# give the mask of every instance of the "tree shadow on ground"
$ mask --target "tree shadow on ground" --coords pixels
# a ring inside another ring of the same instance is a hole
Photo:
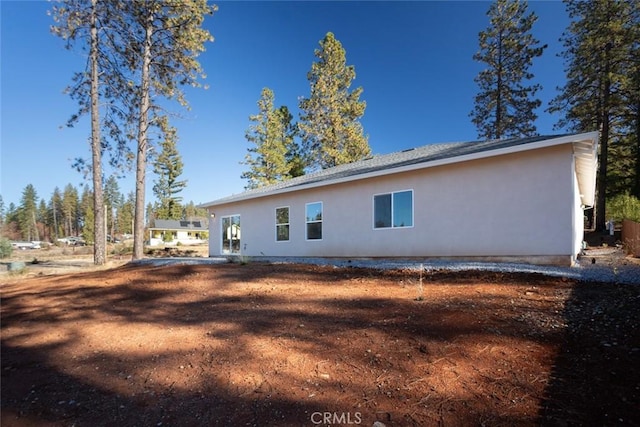
[[[565,336],[553,369],[538,423],[545,426],[610,426],[614,425],[640,426],[640,286],[597,283],[576,283],[563,311],[567,326]]]
[[[11,333],[2,335],[2,425],[136,425],[253,425],[286,426],[319,425],[311,418],[314,413],[356,414],[361,412],[364,425],[380,418],[387,426],[443,424],[530,425],[533,418],[524,411],[512,410],[516,390],[536,394],[528,379],[515,372],[501,380],[495,373],[506,369],[503,347],[523,345],[515,359],[525,355],[525,346],[558,341],[558,332],[519,318],[525,303],[534,312],[536,307],[525,293],[555,294],[555,284],[540,276],[481,274],[430,276],[430,286],[423,301],[414,301],[413,283],[404,272],[381,273],[370,270],[265,266],[187,266],[130,268],[78,275],[43,278],[2,290],[2,323]],[[491,284],[469,297],[434,298],[440,287],[452,291],[484,281]],[[366,292],[375,286],[397,288],[393,298],[381,298]],[[464,384],[456,382],[470,357],[483,364],[469,368],[471,380]],[[516,295],[491,294],[492,284],[506,280]],[[491,396],[474,388],[473,381],[490,378]],[[169,344],[155,351],[156,343],[137,332],[147,330],[157,340],[169,340]],[[111,336],[94,332],[104,325],[112,325]],[[444,373],[441,381],[430,385],[431,377]],[[382,281],[374,286],[367,281],[372,278]],[[180,346],[182,340],[190,339],[187,346]]]

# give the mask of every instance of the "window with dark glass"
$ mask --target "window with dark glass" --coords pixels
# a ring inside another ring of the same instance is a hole
[[[306,240],[318,240],[322,239],[322,231],[323,209],[322,202],[317,202],[313,203],[306,204]]]
[[[393,193],[374,195],[374,228],[392,228],[413,227],[413,190],[397,192]]]
[[[279,208],[276,208],[276,241],[289,241],[289,229],[290,225],[289,220],[289,207],[283,207]]]

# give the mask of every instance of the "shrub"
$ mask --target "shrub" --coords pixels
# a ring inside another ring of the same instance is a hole
[[[4,237],[0,237],[0,259],[7,258],[11,256],[13,251],[13,246],[12,246],[10,241]]]
[[[606,219],[612,219],[617,222],[621,222],[622,220],[627,219],[638,222],[640,222],[640,200],[637,198],[628,194],[621,194],[623,195],[618,195],[607,201],[606,210]]]

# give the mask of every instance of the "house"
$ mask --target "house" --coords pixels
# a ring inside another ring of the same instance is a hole
[[[487,141],[435,144],[374,157],[324,170],[203,204],[210,214],[209,256],[241,255],[254,257],[403,258],[414,259],[438,257],[572,265],[581,251],[584,229],[584,209],[594,205],[597,162],[598,132],[568,135],[544,136]]]
[[[182,220],[155,220],[154,227],[149,228],[149,245],[153,246],[162,245],[175,245],[179,244],[183,245],[207,243],[208,234],[208,220],[206,219]]]

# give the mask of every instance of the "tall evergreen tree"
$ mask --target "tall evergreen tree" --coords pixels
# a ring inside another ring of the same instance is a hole
[[[261,97],[257,104],[259,110],[258,114],[249,116],[252,123],[245,134],[246,139],[254,145],[248,149],[248,153],[242,163],[249,166],[249,170],[243,173],[241,177],[248,180],[247,189],[251,189],[270,184],[290,178],[294,163],[296,159],[292,153],[296,152],[294,137],[294,129],[291,123],[292,117],[286,107],[275,108],[273,91],[265,86],[261,93]]]
[[[204,218],[208,217],[208,211],[202,208],[198,208],[193,201],[191,201],[184,205],[183,210],[183,218],[187,219],[196,218]]]
[[[77,189],[70,184],[67,184],[63,190],[62,201],[63,227],[65,236],[78,236],[78,211],[79,201]]]
[[[99,88],[100,82],[99,58],[100,54],[99,46],[98,15],[107,15],[102,13],[105,9],[99,10],[98,0],[88,2],[73,0],[68,0],[59,7],[54,7],[54,18],[59,25],[53,27],[54,33],[66,39],[70,46],[78,39],[89,45],[88,73],[77,73],[75,79],[80,83],[72,94],[80,103],[82,112],[89,111],[91,116],[91,148],[92,158],[91,167],[96,202],[94,219],[96,223],[93,228],[100,233],[104,228],[104,212],[102,204],[102,142],[100,132],[100,114],[99,110],[100,96]],[[94,248],[94,263],[100,265],[106,263],[106,249],[104,244],[97,243]],[[105,240],[96,236],[96,242],[103,242]],[[110,5],[107,1],[100,6]],[[84,83],[88,83],[89,90]]]
[[[479,33],[479,51],[472,58],[487,65],[474,80],[479,85],[480,91],[475,97],[475,109],[469,114],[477,128],[479,138],[498,139],[505,137],[530,136],[536,133],[535,121],[537,117],[534,110],[541,105],[541,101],[535,97],[537,91],[542,87],[538,84],[527,84],[534,76],[529,70],[535,57],[541,56],[546,46],[540,46],[538,41],[531,35],[531,29],[538,17],[532,12],[527,15],[527,2],[523,0],[498,0],[491,4],[487,14],[491,22],[487,29]]]
[[[50,215],[50,221],[52,225],[52,231],[51,236],[55,243],[57,239],[61,237],[61,233],[60,226],[62,217],[62,197],[59,188],[55,187],[53,192],[51,198],[49,205]]]
[[[95,216],[94,205],[94,195],[88,186],[84,185],[80,200],[81,231],[81,235],[87,244],[99,244],[95,239],[98,235],[94,229],[95,225],[94,216]],[[100,235],[104,240],[106,237],[104,230]],[[104,228],[104,221],[103,226]]]
[[[208,5],[207,0],[178,0],[171,2],[160,0],[139,0],[126,3],[128,7],[125,13],[127,17],[130,30],[129,38],[124,50],[126,57],[135,94],[135,101],[130,116],[130,122],[136,122],[137,141],[136,162],[136,200],[134,226],[134,238],[133,259],[143,258],[145,215],[145,196],[147,157],[150,146],[150,130],[152,126],[159,126],[161,133],[167,131],[157,119],[162,116],[159,98],[177,100],[181,105],[188,106],[181,86],[200,87],[200,79],[205,77],[197,58],[204,49],[204,43],[213,39],[209,31],[203,28],[204,16],[213,14],[217,7]]]
[[[9,239],[18,239],[22,238],[18,229],[19,217],[19,210],[13,202],[10,202],[8,206],[5,214],[4,223],[1,231],[3,236]]]
[[[30,241],[39,240],[39,235],[37,225],[37,192],[32,184],[28,184],[23,190],[20,205],[18,219],[19,217],[19,228],[23,239]]]
[[[364,90],[360,87],[350,91],[350,86],[356,75],[354,65],[346,65],[346,51],[330,31],[319,43],[321,47],[314,52],[319,61],[313,63],[308,76],[311,91],[309,98],[302,98],[299,105],[301,112],[299,126],[305,152],[308,154],[311,168],[326,168],[363,159],[371,154],[368,139],[359,120],[364,114],[366,103],[358,99]]]
[[[118,208],[122,203],[122,195],[120,192],[118,182],[115,176],[111,175],[106,181],[104,185],[104,201],[106,209],[106,218],[107,226],[110,231],[111,236],[114,236],[116,228],[116,212]]]
[[[51,230],[47,206],[45,200],[42,198],[39,203],[36,217],[38,230],[39,234],[39,240],[51,240]]]
[[[158,127],[161,133],[165,131],[158,118],[162,116],[160,98],[175,100],[186,107],[186,100],[181,86],[200,86],[199,79],[204,76],[197,57],[204,49],[204,43],[213,39],[208,31],[202,27],[205,15],[212,14],[216,7],[207,5],[207,0],[177,0],[169,2],[162,0],[139,0],[127,1],[117,0],[91,1],[92,8],[88,6],[87,0],[65,0],[62,7],[53,14],[60,20],[65,35],[72,39],[77,28],[90,28],[91,40],[97,40],[98,56],[98,73],[81,79],[83,83],[107,82],[104,86],[105,99],[114,100],[111,104],[120,107],[115,114],[119,120],[107,127],[110,136],[120,141],[127,140],[121,136],[135,135],[137,145],[136,154],[136,199],[133,259],[143,257],[145,194],[147,156],[152,144],[150,135],[152,127]],[[99,62],[103,56],[99,53],[105,53],[106,63]],[[108,37],[100,38],[102,32],[108,33]],[[67,27],[73,28],[65,34]],[[85,89],[83,94],[90,93]]]
[[[625,44],[629,46],[629,60],[625,62],[626,70],[622,84],[623,105],[626,107],[623,113],[623,124],[627,140],[624,144],[627,150],[629,184],[627,188],[635,197],[640,199],[640,7],[636,1],[631,8],[629,17],[626,21],[626,39]]]
[[[181,156],[177,149],[177,134],[175,129],[168,129],[164,139],[161,143],[161,151],[154,163],[154,172],[157,176],[157,180],[154,182],[153,191],[158,200],[158,206],[155,212],[157,219],[180,219],[182,216],[182,209],[181,205],[182,197],[177,195],[187,186],[187,181],[178,179],[183,171],[183,164]]]
[[[121,199],[122,203],[117,210],[117,225],[116,227],[119,232],[125,234],[132,234],[133,232],[134,211],[135,207],[135,192],[130,192],[126,197]]]
[[[604,230],[606,222],[606,199],[609,194],[610,167],[609,160],[615,146],[637,142],[636,138],[630,136],[633,126],[623,125],[625,116],[634,117],[629,113],[634,104],[625,98],[625,92],[635,100],[632,80],[633,72],[639,66],[634,55],[638,42],[638,3],[613,0],[593,0],[589,1],[567,0],[566,5],[571,22],[561,39],[565,48],[563,55],[566,65],[567,81],[558,96],[551,101],[549,112],[564,112],[564,117],[558,123],[557,127],[567,127],[575,131],[600,130],[600,143],[595,226],[596,230]]]
[[[284,134],[283,138],[286,142],[287,151],[285,156],[285,160],[287,165],[287,171],[286,178],[294,178],[305,174],[306,161],[302,147],[297,143],[296,138],[298,135],[298,128],[297,123],[293,123],[293,117],[287,106],[281,106],[278,110],[278,116],[281,120],[281,124]]]
[[[1,195],[0,196],[0,230],[5,221],[5,207],[3,199]]]

